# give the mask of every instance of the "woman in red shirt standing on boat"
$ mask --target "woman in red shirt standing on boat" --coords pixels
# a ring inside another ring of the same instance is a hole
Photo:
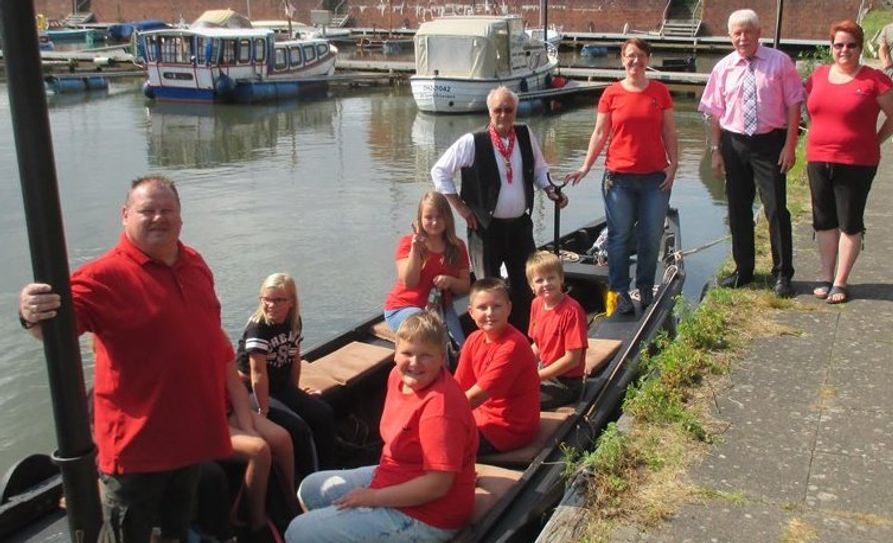
[[[643,309],[652,300],[658,250],[678,162],[678,146],[671,98],[665,85],[645,77],[652,48],[644,40],[633,38],[625,42],[620,51],[626,78],[606,88],[599,101],[596,122],[583,166],[565,178],[576,185],[587,174],[607,143],[606,166],[602,188],[607,218],[608,238],[609,288],[618,295],[617,311],[622,314],[633,314],[634,308],[629,293],[629,242],[635,231],[637,246],[636,283]]]
[[[863,217],[868,194],[880,160],[880,144],[893,134],[893,93],[888,92],[893,84],[883,72],[860,64],[864,36],[862,28],[850,19],[833,24],[830,33],[833,63],[817,67],[807,83],[807,109],[812,120],[806,150],[813,214],[813,226],[816,232],[821,268],[819,280],[813,294],[831,305],[848,301],[847,281],[860,251],[864,229]],[[885,115],[885,122],[878,129],[877,122],[881,110]]]

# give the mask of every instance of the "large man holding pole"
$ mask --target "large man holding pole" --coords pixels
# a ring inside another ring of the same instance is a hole
[[[221,327],[220,306],[214,290],[212,274],[199,254],[179,241],[182,224],[179,196],[173,182],[161,176],[146,176],[133,181],[122,210],[123,233],[116,247],[80,268],[71,276],[71,292],[78,333],[93,332],[95,353],[94,407],[94,434],[98,449],[98,466],[103,487],[103,541],[149,541],[154,528],[160,527],[162,540],[185,540],[190,518],[200,462],[227,456],[231,451],[224,401],[226,364],[234,359],[233,348]],[[62,302],[49,284],[31,283],[21,290],[19,316],[23,327],[40,339],[42,322],[55,317]]]
[[[752,205],[758,189],[769,228],[773,266],[774,290],[779,297],[794,296],[791,280],[794,273],[791,221],[786,204],[786,174],[794,164],[800,117],[800,105],[803,99],[803,86],[792,61],[785,53],[759,45],[760,24],[755,11],[745,9],[733,12],[729,17],[728,29],[735,51],[719,61],[713,69],[699,105],[699,110],[709,115],[711,163],[716,175],[725,176],[733,254],[737,270],[721,282],[722,286],[736,288],[752,282],[755,263],[754,230]]]
[[[444,194],[468,226],[468,243],[472,268],[478,279],[485,277],[499,277],[501,265],[506,267],[512,303],[511,322],[519,330],[526,331],[532,296],[526,280],[525,269],[526,259],[535,250],[530,213],[532,208],[535,188],[543,189],[549,198],[563,207],[567,204],[567,196],[554,190],[548,179],[549,167],[532,132],[526,125],[515,125],[519,98],[505,86],[492,89],[487,98],[490,122],[484,130],[463,135],[444,154],[430,171],[436,190]],[[461,171],[461,192],[457,191],[452,177]]]

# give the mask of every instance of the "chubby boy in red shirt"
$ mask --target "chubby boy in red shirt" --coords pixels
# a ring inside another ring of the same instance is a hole
[[[564,282],[563,268],[558,256],[546,251],[539,251],[529,258],[526,265],[526,277],[535,297],[531,307],[528,335],[533,341],[532,348],[534,354],[539,359],[540,399],[542,409],[551,409],[577,401],[582,391],[586,349],[588,345],[586,314],[578,302],[563,292]]]
[[[479,329],[471,334],[463,345],[455,377],[468,398],[480,436],[479,455],[512,450],[523,446],[535,439],[539,429],[540,400],[536,361],[525,336],[507,322],[512,308],[506,285],[500,279],[486,278],[475,282],[470,291],[469,313]]]

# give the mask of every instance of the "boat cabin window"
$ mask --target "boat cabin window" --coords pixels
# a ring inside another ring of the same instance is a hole
[[[274,70],[281,71],[287,69],[288,65],[287,49],[278,47],[274,49]]]
[[[209,44],[209,40],[204,37],[198,37],[198,35],[195,39],[196,44],[194,57],[197,64],[202,65],[206,64],[208,58],[213,58],[208,55],[209,51],[207,49]]]
[[[235,64],[235,50],[236,42],[232,40],[220,40],[220,64]]]
[[[301,54],[301,50],[300,46],[295,46],[297,47],[289,48],[290,64],[291,67],[300,67],[302,64]]]
[[[157,61],[157,52],[159,44],[159,38],[156,36],[146,36],[145,39],[145,53],[148,61],[153,62]]]
[[[159,36],[159,49],[160,53],[159,62],[170,64],[192,64],[192,59],[194,52],[193,40],[189,37],[177,36]]]
[[[316,51],[314,45],[303,46],[303,51],[304,59],[305,63],[309,63],[313,62],[316,58]]]
[[[237,49],[238,59],[238,64],[250,64],[252,60],[251,53],[251,40],[247,39],[242,39],[244,40],[239,40]]]
[[[319,44],[316,46],[317,56],[320,57],[324,57],[327,53],[329,49],[329,47],[325,44]]]
[[[259,63],[265,62],[266,58],[266,41],[262,39],[255,39],[254,42],[255,52],[254,56],[255,60]]]

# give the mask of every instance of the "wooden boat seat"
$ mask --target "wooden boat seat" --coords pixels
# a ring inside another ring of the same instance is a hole
[[[476,472],[475,495],[474,507],[470,523],[474,525],[484,518],[488,513],[521,478],[523,472],[486,464],[476,464],[475,468]]]
[[[574,413],[545,411],[540,413],[540,429],[535,439],[530,443],[520,448],[509,451],[479,456],[478,460],[485,463],[492,464],[524,467],[528,466],[545,447],[549,439],[554,436],[558,429]]]
[[[382,320],[377,323],[371,327],[370,332],[375,336],[386,341],[389,341],[396,344],[396,335],[394,331],[390,329],[386,321]]]
[[[606,339],[588,338],[588,345],[585,360],[585,375],[592,375],[605,364],[610,361],[622,345],[622,341],[616,340]]]
[[[354,341],[327,355],[311,363],[302,360],[301,387],[308,386],[316,389],[324,394],[340,386],[345,386],[349,385],[393,360],[394,351],[388,348]]]
[[[303,388],[307,387],[317,390],[324,395],[343,385],[332,377],[325,368],[317,368],[316,364],[307,362],[306,360],[302,360],[301,367],[300,386]]]

